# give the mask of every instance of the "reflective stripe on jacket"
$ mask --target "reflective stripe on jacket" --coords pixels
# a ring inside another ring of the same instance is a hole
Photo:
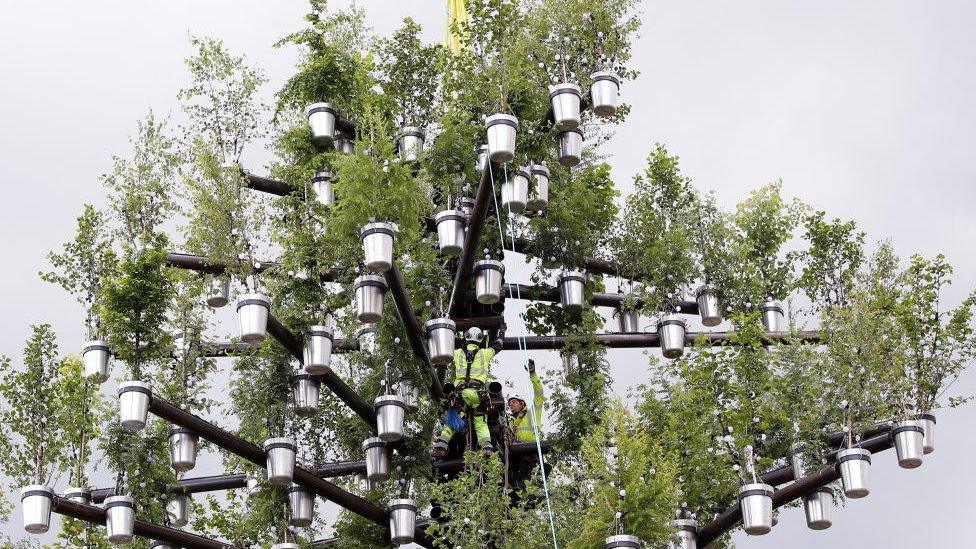
[[[533,403],[535,410],[535,427],[533,427],[532,416],[529,415],[529,407],[527,406],[510,420],[510,428],[518,440],[524,442],[532,442],[536,440],[535,430],[538,429],[541,434],[542,424],[542,415],[544,403],[544,395],[541,381],[537,374],[531,374],[531,378],[534,394]]]
[[[495,350],[490,347],[481,348],[474,343],[467,343],[467,349],[476,351],[470,367],[470,380],[487,384],[490,374],[490,369],[491,361],[495,355]],[[457,348],[454,352],[455,385],[459,387],[463,385],[468,380],[467,376],[468,372],[468,364],[465,350]]]

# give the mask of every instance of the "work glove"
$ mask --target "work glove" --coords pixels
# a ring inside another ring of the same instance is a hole
[[[530,374],[535,374],[535,363],[533,359],[529,359],[527,365],[527,369]]]

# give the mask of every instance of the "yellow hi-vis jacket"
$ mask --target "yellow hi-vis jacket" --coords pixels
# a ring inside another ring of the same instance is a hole
[[[466,354],[464,349],[455,349],[454,354],[455,386],[460,387],[464,385],[468,380],[481,382],[483,384],[487,384],[489,379],[491,362],[496,353],[495,347],[480,347],[473,343],[466,343],[466,348],[473,351],[477,349],[474,355],[470,368],[470,374],[468,374],[468,364]]]
[[[532,417],[530,414],[530,409],[528,405],[521,411],[510,419],[510,428],[519,442],[532,442],[536,441],[535,429],[541,432],[542,426],[542,415],[544,403],[544,398],[543,387],[540,379],[537,374],[533,373],[530,377],[532,382],[534,394],[533,401],[535,412],[534,419],[535,427],[533,427]]]

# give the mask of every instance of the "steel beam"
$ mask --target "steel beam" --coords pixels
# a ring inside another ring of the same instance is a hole
[[[422,361],[428,369],[431,379],[429,389],[432,400],[437,401],[443,397],[444,393],[440,378],[436,369],[431,362],[422,328],[414,312],[410,297],[398,268],[395,264],[384,274],[385,278],[395,303],[399,317],[408,341],[416,357]]]
[[[471,277],[474,259],[478,253],[480,242],[488,212],[489,206],[494,195],[492,175],[498,166],[489,159],[482,171],[475,197],[475,202],[468,220],[464,243],[453,282],[451,296],[449,302],[449,310],[451,315],[459,314],[462,300],[466,293]]]

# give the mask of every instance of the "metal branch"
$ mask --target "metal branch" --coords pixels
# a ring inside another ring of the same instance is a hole
[[[441,379],[431,361],[421,326],[414,312],[410,297],[398,268],[395,263],[384,275],[395,303],[400,320],[406,334],[407,339],[414,353],[424,364],[428,369],[431,379],[429,387],[431,398],[436,401],[441,399],[444,394]]]
[[[560,302],[560,293],[558,288],[546,286],[538,286],[510,283],[503,286],[503,296],[513,296],[517,299],[539,301]],[[591,305],[615,308],[619,308],[628,295],[619,293],[594,293],[590,301]],[[683,300],[678,302],[676,311],[682,314],[697,315],[699,311],[697,302]],[[641,301],[637,301],[634,306],[639,309],[642,305]]]
[[[452,315],[459,314],[461,309],[461,300],[465,296],[471,276],[474,260],[477,254],[489,207],[493,194],[493,185],[492,174],[497,169],[497,165],[489,159],[482,171],[475,197],[475,202],[467,222],[467,228],[461,254],[452,287],[452,291],[449,303],[449,310]]]
[[[189,254],[171,252],[167,254],[167,264],[171,267],[213,274],[222,274],[229,268],[236,266],[220,261],[210,260],[205,257]],[[257,273],[280,267],[280,263],[267,261],[259,261],[250,267]],[[341,269],[331,269],[323,273],[320,278],[322,282],[335,282],[341,273]]]
[[[657,333],[613,333],[595,335],[596,344],[611,348],[645,348],[660,347],[660,339]],[[564,348],[571,337],[564,335],[545,336],[505,337],[503,344],[503,350],[518,350],[523,343],[527,350],[554,350]],[[766,334],[763,344],[770,344],[777,341],[781,342],[818,343],[821,339],[821,331],[802,331],[800,332],[775,332]],[[731,340],[733,336],[732,332],[687,332],[686,340],[690,346],[702,341],[712,345],[718,345]]]

